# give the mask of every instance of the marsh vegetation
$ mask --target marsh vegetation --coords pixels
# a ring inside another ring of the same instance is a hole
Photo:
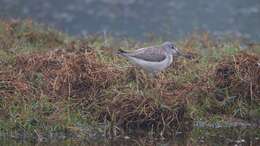
[[[227,37],[218,39],[205,32],[197,32],[184,39],[176,41],[177,46],[190,56],[191,60],[180,58],[173,63],[170,68],[160,74],[156,79],[152,79],[144,72],[132,66],[125,60],[115,55],[116,51],[121,48],[126,49],[133,49],[145,46],[161,43],[162,39],[152,37],[145,42],[140,42],[129,39],[118,39],[113,37],[96,35],[78,38],[72,37],[48,27],[36,24],[30,20],[18,21],[10,21],[0,20],[0,130],[3,135],[10,135],[16,138],[31,138],[41,141],[46,139],[59,138],[61,132],[64,137],[82,138],[99,136],[108,138],[125,135],[139,131],[145,131],[152,137],[166,138],[174,135],[178,132],[188,132],[199,123],[205,123],[202,125],[218,125],[222,127],[259,127],[260,117],[260,45],[238,38]]]

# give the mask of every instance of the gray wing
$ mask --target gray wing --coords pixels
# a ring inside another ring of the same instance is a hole
[[[127,53],[127,56],[133,57],[147,61],[155,62],[159,62],[164,60],[166,57],[166,56],[163,49],[161,48],[155,47],[152,47],[148,48],[143,48],[136,50],[137,51]]]

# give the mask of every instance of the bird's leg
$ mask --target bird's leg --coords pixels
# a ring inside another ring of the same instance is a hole
[[[135,69],[136,82],[137,91],[139,92],[139,77],[138,72],[135,67],[134,71]]]
[[[149,78],[153,78],[151,79],[155,78],[156,74],[154,73],[148,73]]]
[[[150,87],[154,88],[154,82],[156,75],[155,73],[148,73],[148,80],[147,78],[148,82],[148,87]]]
[[[156,89],[160,88],[159,79],[160,81],[160,74],[156,73],[152,73],[151,75],[152,83],[153,87]]]
[[[152,78],[152,84],[153,92],[152,90],[153,94],[153,95],[156,101],[159,105],[161,105],[163,101],[162,102],[161,92],[160,87],[161,89],[160,78],[160,74],[154,74],[154,78]]]

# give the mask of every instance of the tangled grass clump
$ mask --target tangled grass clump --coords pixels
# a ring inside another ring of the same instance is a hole
[[[194,93],[200,96],[200,104],[206,109],[207,113],[214,114],[227,114],[232,115],[232,117],[250,120],[251,119],[258,119],[258,112],[260,105],[260,72],[260,68],[258,64],[260,59],[259,55],[252,53],[240,52],[232,56],[227,56],[223,58],[223,59],[216,63],[215,67],[210,71],[206,77],[197,84],[201,89]],[[255,115],[250,114],[255,112]]]
[[[220,89],[227,90],[229,96],[235,96],[249,103],[252,102],[256,102],[260,103],[260,66],[258,65],[260,58],[260,57],[255,54],[241,53],[238,54],[230,58],[226,58],[217,65],[215,71],[214,80],[215,84],[215,88]]]
[[[24,55],[18,56],[16,60],[16,72],[21,73],[24,75],[25,80],[29,81],[34,84],[37,89],[38,93],[42,92],[43,94],[47,95],[51,98],[67,98],[69,97],[75,100],[79,99],[81,103],[84,99],[88,100],[87,97],[94,97],[102,90],[112,85],[114,80],[118,77],[120,72],[117,70],[101,63],[97,60],[94,53],[86,53],[78,52],[68,53],[51,51],[47,53]],[[41,80],[37,83],[34,83],[38,81],[36,80]]]
[[[122,127],[128,131],[137,129],[141,129],[155,132],[165,134],[173,133],[174,130],[182,130],[186,129],[191,126],[186,123],[191,121],[186,114],[186,108],[184,103],[177,102],[173,105],[168,106],[162,103],[155,98],[135,95],[123,95],[113,100],[107,101],[108,103],[106,108],[105,113],[103,113],[102,117],[106,117],[106,119],[114,123],[118,127]]]

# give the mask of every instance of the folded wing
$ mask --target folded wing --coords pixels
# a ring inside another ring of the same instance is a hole
[[[143,60],[151,62],[159,62],[163,61],[166,57],[166,53],[164,52],[162,48],[143,48],[136,50],[137,51],[127,53],[127,56],[132,57]]]

